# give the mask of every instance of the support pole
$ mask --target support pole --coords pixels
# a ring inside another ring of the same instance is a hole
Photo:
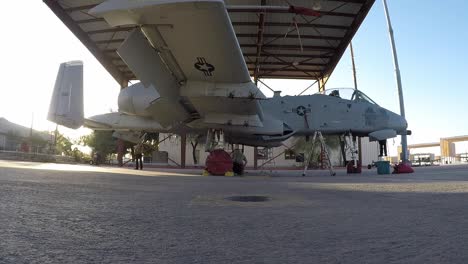
[[[397,83],[398,93],[399,96],[400,114],[405,119],[405,114],[404,103],[401,79],[397,54],[394,38],[393,31],[390,19],[386,0],[383,0],[383,4],[386,18],[388,26],[390,41],[394,63],[395,71],[395,75]],[[408,161],[407,148],[407,138],[406,133],[401,136],[402,154],[401,160],[404,162]]]
[[[321,92],[325,91],[325,85],[328,79],[329,78],[327,78],[322,77],[318,79],[318,84],[319,92]]]
[[[354,52],[352,44],[352,42],[350,42],[350,48],[352,64],[353,73],[354,87],[355,90],[358,90],[357,79],[356,69],[355,65]]]
[[[258,147],[254,147],[254,165],[253,163],[254,170],[257,170],[258,164]]]
[[[266,12],[261,12],[259,15],[258,27],[257,34],[257,41],[256,46],[257,46],[255,62],[254,75],[254,82],[257,87],[258,82],[258,78],[260,58],[262,50],[263,40],[264,25],[265,21],[265,16]],[[266,0],[261,0],[261,5],[264,6],[266,5]]]
[[[123,167],[123,157],[125,154],[125,145],[123,140],[119,138],[117,141],[117,157],[118,165],[119,167]],[[122,89],[126,88],[128,85],[128,80],[122,80],[120,84]]]
[[[118,166],[121,167],[123,166],[124,147],[124,142],[123,140],[119,138],[117,141],[117,154]]]
[[[186,135],[185,133],[181,135],[181,161],[180,166],[181,168],[185,168],[186,166]]]
[[[352,42],[350,42],[350,48],[352,64],[353,73],[354,85],[354,89],[357,90],[358,90],[357,79],[356,69],[355,65],[354,52],[352,44]],[[358,159],[361,163],[362,165],[362,144],[361,137],[358,137]]]
[[[52,154],[56,155],[58,154],[57,149],[57,145],[58,129],[58,124],[56,124],[56,126],[54,134],[54,153]]]

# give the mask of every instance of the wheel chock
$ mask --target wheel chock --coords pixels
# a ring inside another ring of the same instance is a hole
[[[230,177],[234,176],[234,173],[231,171],[229,171],[225,173],[224,176]]]

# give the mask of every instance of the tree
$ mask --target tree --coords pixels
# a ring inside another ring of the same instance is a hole
[[[79,151],[77,147],[75,147],[72,152],[73,158],[74,158],[76,162],[86,162],[92,159],[91,158],[89,155],[88,155],[80,151]]]
[[[102,157],[104,157],[110,154],[117,152],[116,147],[116,139],[112,137],[113,131],[103,131],[95,130],[91,134],[84,136],[80,137],[80,144],[88,146],[92,148],[94,152],[99,152]]]
[[[57,133],[56,144],[55,150],[56,154],[63,154],[69,156],[73,155],[72,150],[72,146],[73,144],[69,138],[59,133]]]
[[[154,151],[158,151],[159,149],[159,133],[153,133],[147,132],[149,133],[145,133],[145,137],[143,138],[144,148],[144,154],[147,156],[151,156]]]
[[[196,149],[199,143],[203,141],[204,135],[198,134],[188,134],[187,136],[189,140],[192,147],[192,155],[194,163],[194,164],[198,164],[198,161],[196,155]]]

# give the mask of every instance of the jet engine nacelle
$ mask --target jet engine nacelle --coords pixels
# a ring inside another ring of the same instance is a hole
[[[159,94],[153,86],[148,87],[144,87],[143,83],[136,83],[126,88],[122,89],[118,97],[118,103],[119,111],[130,115],[151,116],[147,109],[151,104],[153,102],[159,98]]]

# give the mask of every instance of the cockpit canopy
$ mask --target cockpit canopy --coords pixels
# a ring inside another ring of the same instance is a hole
[[[322,92],[318,92],[317,94],[323,94],[325,95],[339,97],[339,98],[353,101],[358,102],[366,102],[377,105],[375,102],[362,92],[358,90],[351,88],[337,88],[335,89],[328,89]]]

